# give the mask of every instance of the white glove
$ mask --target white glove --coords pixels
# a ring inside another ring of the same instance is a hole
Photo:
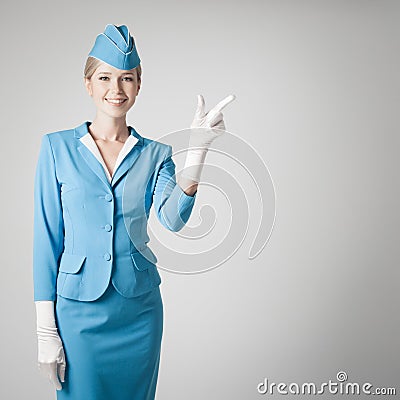
[[[223,119],[222,109],[235,99],[235,95],[230,95],[221,101],[213,108],[209,112],[205,113],[205,102],[202,95],[198,95],[198,103],[193,122],[192,122],[190,131],[189,146],[183,171],[181,176],[198,183],[199,182],[204,163],[204,159],[211,144],[214,139],[222,135],[225,131],[225,125]]]
[[[38,367],[42,374],[49,378],[57,390],[61,390],[62,388],[60,381],[64,382],[65,377],[66,361],[62,342],[59,336],[55,320],[54,301],[35,301],[37,317],[38,354]]]

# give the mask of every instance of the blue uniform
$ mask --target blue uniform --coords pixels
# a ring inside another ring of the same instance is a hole
[[[141,400],[154,398],[158,372],[163,321],[163,308],[159,287],[161,279],[156,266],[157,258],[148,246],[147,222],[152,205],[161,224],[171,231],[179,231],[189,219],[196,197],[185,194],[175,180],[175,165],[172,159],[172,147],[143,137],[130,126],[129,131],[135,139],[135,143],[120,162],[110,181],[101,162],[81,139],[89,134],[87,121],[76,128],[50,133],[43,136],[35,177],[34,202],[34,237],[33,260],[34,300],[51,300],[56,302],[56,321],[65,351],[67,366],[63,389],[57,392],[58,400]]]

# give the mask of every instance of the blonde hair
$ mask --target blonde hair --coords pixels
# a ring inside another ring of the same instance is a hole
[[[84,78],[88,79],[90,80],[95,71],[99,65],[100,65],[101,61],[93,57],[89,56],[87,59],[84,69]],[[141,79],[142,69],[140,64],[135,68],[138,82],[141,82]]]

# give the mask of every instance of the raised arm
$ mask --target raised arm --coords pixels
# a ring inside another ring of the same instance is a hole
[[[193,208],[196,196],[196,192],[192,196],[186,193],[180,185],[176,183],[175,168],[175,164],[172,158],[172,146],[168,145],[168,150],[167,155],[162,164],[158,174],[154,194],[154,205],[157,217],[164,227],[172,231],[179,231],[185,225],[189,218]]]

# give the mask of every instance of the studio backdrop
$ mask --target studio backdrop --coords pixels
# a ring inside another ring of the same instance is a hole
[[[158,257],[165,316],[157,399],[202,400],[279,398],[308,382],[325,388],[324,398],[338,398],[324,383],[334,382],[339,391],[346,383],[371,384],[370,390],[398,388],[400,351],[399,290],[399,140],[400,2],[388,0],[290,1],[105,1],[17,1],[1,3],[1,166],[3,181],[1,208],[3,227],[1,234],[2,274],[0,296],[2,327],[1,332],[0,399],[55,399],[53,387],[38,373],[36,327],[32,277],[33,199],[34,174],[42,135],[93,121],[95,109],[83,86],[83,67],[93,39],[108,23],[129,25],[142,61],[142,87],[133,109],[128,114],[128,123],[143,136],[173,145],[176,169],[182,168],[198,94],[203,94],[207,111],[230,93],[237,97],[223,112],[227,132],[212,145],[191,218],[181,232],[171,232],[160,225],[152,212],[149,222],[149,245]],[[356,398],[367,398],[363,391]]]

